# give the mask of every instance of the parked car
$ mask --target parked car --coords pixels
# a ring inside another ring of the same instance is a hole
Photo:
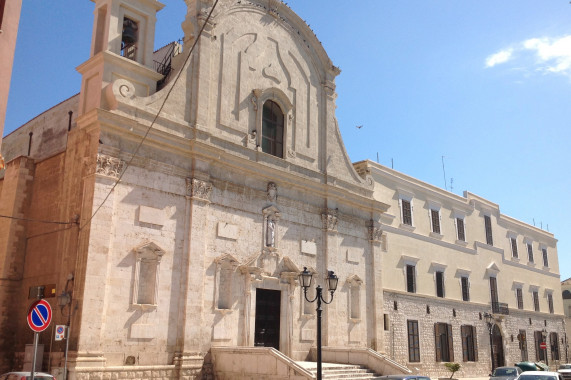
[[[571,364],[567,363],[569,364],[562,364],[559,366],[558,373],[562,376],[564,380],[571,380]]]
[[[429,377],[420,375],[408,375],[403,374],[399,375],[387,375],[379,377],[375,378],[377,379],[390,380],[431,380]]]
[[[11,372],[0,375],[0,380],[31,380],[31,372]],[[55,380],[55,377],[50,374],[41,372],[34,372],[34,380]]]
[[[519,378],[518,380],[563,380],[562,376],[557,372],[545,371],[527,371],[523,373],[522,373]]]
[[[505,366],[501,367],[497,367],[494,371],[490,377],[490,380],[514,380],[518,378],[523,371],[520,367],[514,366]]]
[[[548,367],[546,366],[542,363],[536,363],[528,361],[522,361],[524,362],[519,362],[514,365],[518,367],[523,371],[525,372],[528,371],[548,371]]]

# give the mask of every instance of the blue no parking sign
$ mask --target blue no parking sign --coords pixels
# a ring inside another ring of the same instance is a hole
[[[31,305],[28,311],[27,319],[29,327],[35,332],[40,332],[45,330],[49,325],[51,321],[52,317],[52,310],[50,304],[46,301],[42,299],[35,302]]]

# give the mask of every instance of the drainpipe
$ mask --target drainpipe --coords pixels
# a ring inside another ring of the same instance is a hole
[[[28,151],[27,156],[30,156],[31,150],[32,140],[33,132],[30,132],[29,135],[29,140]]]
[[[68,124],[68,133],[71,130],[72,120],[73,111],[69,111],[68,113],[69,117]]]

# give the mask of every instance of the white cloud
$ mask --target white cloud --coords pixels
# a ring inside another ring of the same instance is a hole
[[[526,40],[512,47],[500,51],[487,57],[485,63],[488,68],[511,61],[516,61],[519,69],[530,72],[540,72],[544,74],[558,74],[565,75],[571,78],[571,35],[555,38],[534,38]]]
[[[492,67],[499,64],[504,63],[510,60],[512,56],[513,49],[509,48],[511,49],[505,49],[487,57],[486,60],[486,67]]]

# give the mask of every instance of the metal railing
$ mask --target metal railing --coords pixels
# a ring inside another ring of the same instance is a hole
[[[496,314],[509,315],[509,310],[508,305],[507,303],[493,302],[491,303],[492,309],[492,313]]]

